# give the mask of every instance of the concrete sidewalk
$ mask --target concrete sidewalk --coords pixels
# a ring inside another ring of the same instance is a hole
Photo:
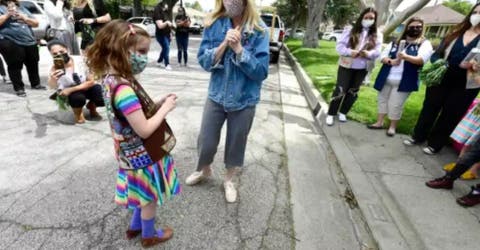
[[[476,181],[456,181],[453,191],[427,189],[424,183],[433,177],[437,177],[443,174],[442,165],[456,160],[456,156],[451,149],[446,149],[436,156],[428,156],[421,152],[421,146],[410,147],[404,146],[401,141],[408,136],[398,135],[392,138],[387,137],[384,130],[376,131],[368,130],[365,125],[351,121],[344,123],[336,122],[335,126],[329,127],[323,124],[325,113],[327,105],[299,65],[287,51],[287,55],[313,112],[337,158],[342,170],[346,177],[371,232],[380,249],[479,249],[476,239],[480,230],[479,216],[480,212],[480,207],[476,207],[465,209],[456,204],[455,198],[466,194]]]

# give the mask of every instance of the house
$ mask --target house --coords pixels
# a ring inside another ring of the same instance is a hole
[[[447,32],[453,27],[457,24],[463,21],[465,17],[463,14],[459,13],[452,9],[440,4],[441,5],[430,6],[432,7],[426,7],[420,10],[412,16],[417,16],[423,19],[425,24],[425,33],[427,37],[444,37]]]

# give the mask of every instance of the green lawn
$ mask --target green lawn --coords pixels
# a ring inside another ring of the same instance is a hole
[[[336,82],[338,64],[338,55],[335,50],[335,42],[325,41],[320,41],[320,45],[318,49],[301,48],[302,43],[298,40],[288,40],[286,43],[290,50],[300,63],[311,79],[316,87],[320,92],[324,99],[328,102],[334,89]],[[359,97],[348,115],[349,118],[363,123],[371,123],[376,120],[377,108],[377,91],[371,86],[362,86]],[[425,87],[422,85],[419,91],[412,94],[407,101],[402,118],[398,126],[397,132],[407,134],[411,133],[416,122],[419,113],[421,109],[425,91]],[[371,76],[371,81],[374,82],[380,68],[380,64],[378,62]]]

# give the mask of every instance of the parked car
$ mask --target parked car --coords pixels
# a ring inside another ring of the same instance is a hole
[[[335,30],[332,32],[325,32],[322,37],[323,40],[335,41],[339,40],[341,35],[343,32],[343,30]]]
[[[156,29],[155,24],[152,18],[150,17],[132,17],[127,20],[127,22],[131,23],[143,29],[152,37],[154,37]]]
[[[283,23],[278,15],[268,14],[262,14],[261,17],[262,19],[265,23],[267,27],[270,27],[270,61],[273,63],[277,63],[279,58],[280,50],[282,49],[285,32],[284,23]]]
[[[41,40],[45,38],[50,25],[49,24],[48,18],[45,13],[43,9],[37,2],[38,1],[30,0],[20,0],[19,3],[22,7],[26,8],[39,22],[39,26],[37,27],[32,28],[35,38],[40,41]]]
[[[195,22],[196,23],[192,23],[189,28],[189,32],[193,34],[200,34],[202,33],[204,28],[202,24]]]
[[[285,34],[285,38],[292,38],[303,39],[305,35],[305,30],[301,29],[296,29],[296,30],[292,35],[292,29],[287,29]]]

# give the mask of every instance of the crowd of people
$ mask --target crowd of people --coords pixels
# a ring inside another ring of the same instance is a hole
[[[340,122],[347,122],[347,114],[356,100],[362,82],[367,74],[368,63],[380,59],[381,69],[376,77],[374,88],[378,91],[377,100],[377,121],[366,126],[370,130],[386,130],[386,136],[395,137],[397,126],[402,114],[405,102],[413,91],[419,91],[420,79],[419,75],[427,61],[436,62],[440,59],[445,60],[447,66],[440,80],[437,84],[427,86],[422,108],[411,137],[402,142],[407,146],[427,144],[422,150],[427,156],[436,154],[451,141],[455,142],[460,153],[457,162],[445,165],[446,174],[442,177],[427,182],[426,185],[431,188],[452,189],[454,181],[470,171],[470,178],[475,178],[480,161],[480,104],[474,101],[480,91],[480,85],[473,76],[480,70],[479,61],[465,59],[474,48],[480,48],[480,4],[476,4],[462,22],[457,25],[448,33],[435,50],[430,42],[424,35],[424,21],[418,17],[411,17],[405,24],[400,36],[396,40],[391,42],[381,52],[382,36],[377,29],[377,12],[370,7],[363,11],[351,29],[345,29],[336,46],[336,50],[340,54],[336,87],[333,93],[325,123],[333,127],[336,116]],[[456,200],[461,206],[473,206],[480,203],[480,183],[468,194]],[[388,116],[389,126],[384,128]]]
[[[88,109],[91,118],[102,119],[96,108],[105,106],[112,134],[118,167],[115,197],[115,203],[134,211],[125,237],[132,239],[141,236],[141,244],[145,247],[156,245],[172,238],[173,228],[154,229],[156,208],[182,191],[171,152],[176,140],[166,118],[175,108],[178,96],[172,92],[154,102],[135,77],[147,67],[151,38],[144,29],[122,20],[112,20],[102,0],[46,0],[44,4],[51,26],[47,48],[51,55],[53,63],[49,73],[48,86],[56,91],[50,98],[58,102],[63,99],[70,106],[77,124],[85,123],[84,106]],[[411,137],[403,142],[410,147],[427,142],[422,152],[430,155],[437,154],[449,141],[450,137],[461,146],[458,161],[448,166],[445,176],[426,182],[427,187],[451,189],[455,180],[473,167],[480,167],[480,104],[476,104],[468,111],[479,91],[480,85],[470,84],[469,73],[479,71],[480,64],[463,60],[472,49],[480,47],[480,4],[476,4],[464,21],[444,38],[436,51],[424,34],[424,20],[414,16],[406,22],[399,38],[391,42],[382,50],[383,37],[377,28],[377,12],[372,8],[364,9],[351,29],[345,29],[335,48],[340,55],[336,88],[333,93],[325,123],[333,127],[337,115],[340,122],[346,122],[348,113],[354,104],[369,67],[379,58],[382,65],[373,87],[379,92],[377,122],[367,125],[367,129],[382,130],[389,119],[386,136],[394,137],[406,101],[412,92],[419,90],[419,73],[425,63],[442,58],[448,62],[448,67],[439,84],[427,88],[421,112]],[[269,32],[255,9],[254,0],[216,0],[216,6],[205,21],[205,29],[197,56],[200,66],[211,74],[197,145],[199,156],[195,170],[186,178],[185,184],[193,186],[212,176],[212,163],[219,144],[222,127],[227,123],[224,162],[226,170],[223,184],[226,202],[237,201],[235,177],[243,165],[248,136],[253,122],[263,81],[268,77],[269,57]],[[16,95],[26,97],[21,71],[25,64],[32,89],[43,90],[39,75],[39,49],[31,28],[38,25],[38,21],[15,0],[0,0],[0,52],[6,62],[9,75]],[[182,6],[175,18],[170,17],[168,3],[162,1],[155,8],[153,18],[156,27],[155,38],[162,48],[156,63],[171,71],[169,53],[173,28],[178,49],[178,64],[187,67],[190,18]],[[462,206],[472,206],[480,203],[480,184],[467,195],[456,200]],[[76,39],[76,33],[81,33],[81,44]]]
[[[147,67],[151,40],[147,31],[124,20],[112,20],[102,0],[45,0],[44,7],[51,26],[47,35],[48,40],[47,47],[53,63],[49,71],[48,86],[56,91],[49,97],[63,107],[72,110],[76,125],[85,123],[84,106],[89,112],[90,118],[101,120],[97,107],[105,107],[112,134],[118,167],[115,196],[117,204],[133,211],[130,224],[126,232],[126,239],[133,239],[141,235],[141,244],[145,247],[156,245],[171,238],[174,230],[169,227],[155,229],[156,208],[182,191],[171,152],[177,140],[166,120],[167,115],[175,109],[177,97],[173,92],[154,102],[135,77]],[[205,29],[197,57],[202,68],[211,73],[210,85],[204,108],[201,128],[198,140],[199,159],[196,167],[186,179],[186,184],[193,186],[212,175],[211,165],[219,144],[222,127],[226,123],[227,130],[224,185],[226,201],[231,203],[237,200],[235,177],[244,164],[247,140],[255,115],[255,108],[259,101],[262,82],[268,77],[269,59],[269,32],[256,10],[254,0],[216,0],[216,7],[205,21]],[[32,89],[46,89],[39,81],[39,48],[31,28],[37,26],[38,22],[29,11],[21,6],[17,0],[0,0],[0,52],[7,64],[8,74],[18,97],[26,97],[21,73],[23,65],[26,66]],[[178,16],[170,18],[167,1],[162,1],[154,8],[153,19],[156,27],[155,38],[162,48],[156,63],[171,71],[169,52],[173,29],[178,49],[178,64],[187,68],[190,18],[183,7],[178,7]],[[76,33],[81,33],[81,44],[77,40]],[[242,93],[239,95],[229,95],[233,92]]]

